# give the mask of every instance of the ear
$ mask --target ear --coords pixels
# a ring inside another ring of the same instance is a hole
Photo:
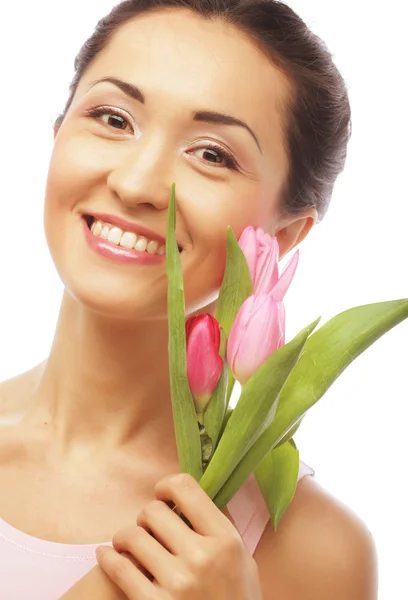
[[[282,259],[287,253],[298,245],[308,234],[317,221],[318,215],[316,209],[311,208],[300,215],[290,217],[280,224],[278,224],[274,234],[278,241],[280,252],[279,258]]]

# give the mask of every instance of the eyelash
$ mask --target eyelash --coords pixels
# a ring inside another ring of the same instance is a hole
[[[220,146],[214,142],[208,141],[206,145],[200,148],[194,148],[197,150],[205,149],[209,148],[218,152],[218,153],[225,161],[225,168],[232,170],[239,170],[238,164],[233,155]],[[89,110],[85,113],[88,117],[96,119],[101,117],[107,114],[114,116],[118,116],[122,118],[129,123],[128,119],[122,112],[117,109],[114,109],[110,107],[101,107]]]

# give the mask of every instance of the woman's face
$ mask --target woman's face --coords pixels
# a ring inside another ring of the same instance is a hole
[[[56,136],[46,188],[45,229],[52,256],[65,286],[78,301],[105,315],[130,319],[163,318],[166,314],[167,281],[164,256],[143,262],[147,251],[123,250],[129,260],[116,260],[113,255],[115,247],[98,238],[95,248],[83,216],[104,215],[100,221],[112,225],[116,216],[149,230],[152,238],[166,236],[167,212],[172,182],[176,183],[177,214],[176,235],[181,249],[187,314],[204,307],[217,297],[224,272],[227,226],[231,226],[237,238],[247,225],[261,226],[273,234],[278,224],[276,220],[278,197],[288,171],[288,162],[285,154],[282,111],[290,92],[287,80],[248,38],[234,27],[221,23],[211,23],[185,10],[171,10],[142,15],[122,26],[116,33],[107,49],[99,55],[81,80],[73,102]],[[130,246],[134,239],[131,225],[121,227]],[[97,81],[107,77],[122,81],[123,85]],[[103,106],[114,113],[92,113]],[[239,119],[244,125],[232,124],[231,118]],[[132,96],[124,90],[136,86]],[[129,257],[129,252],[138,257],[136,262]],[[150,244],[150,252],[158,247]]]

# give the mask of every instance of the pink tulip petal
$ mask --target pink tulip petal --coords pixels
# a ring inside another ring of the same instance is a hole
[[[279,247],[276,238],[272,239],[268,236],[265,235],[268,239],[266,244],[262,246],[262,252],[258,259],[258,262],[256,268],[256,276],[254,289],[254,293],[258,294],[265,293],[269,293],[277,282],[279,273],[278,268]]]
[[[220,327],[215,318],[211,315],[199,315],[189,319],[186,324],[187,360],[187,375],[190,388],[196,404],[196,409],[203,410],[208,400],[212,394],[220,378],[223,366],[223,360],[218,354],[220,342]]]
[[[262,240],[265,234],[263,229],[259,227],[257,227],[255,231],[256,239],[258,242]]]
[[[278,320],[278,305],[272,297],[266,294],[251,297],[251,302],[247,304],[242,314],[238,314],[228,341],[227,357],[228,363],[238,381],[243,385],[253,375],[258,368],[276,349],[281,333],[280,324]],[[246,326],[238,334],[240,320],[245,318]]]
[[[283,272],[278,281],[272,289],[271,294],[275,299],[278,302],[282,301],[286,293],[288,288],[292,281],[296,271],[298,265],[299,255],[299,250],[297,250]]]
[[[239,241],[239,245],[245,256],[247,261],[252,282],[254,284],[256,270],[257,256],[257,249],[256,234],[254,229],[252,226],[248,226],[243,232],[240,237]]]
[[[278,343],[278,348],[279,348],[285,344],[286,319],[286,310],[284,305],[283,302],[279,302],[278,305],[278,320],[280,332],[280,335]]]
[[[256,299],[255,295],[250,295],[240,307],[229,334],[227,345],[227,360],[229,365],[233,365],[235,363],[236,357],[239,351],[241,342],[245,337],[253,312]]]
[[[206,378],[204,384],[201,389],[205,392],[210,395],[212,394],[220,378],[223,366],[223,361],[221,357],[217,354],[210,352],[203,356],[202,360],[206,367]]]

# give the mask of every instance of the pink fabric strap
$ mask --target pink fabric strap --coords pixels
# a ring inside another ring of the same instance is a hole
[[[253,555],[264,530],[270,518],[268,509],[259,487],[254,474],[251,475],[235,496],[233,497],[228,505],[228,509],[243,539],[251,553]],[[315,476],[315,472],[313,469],[301,461],[299,470],[298,481],[303,477],[307,475]]]
[[[96,547],[103,544],[73,545],[56,543],[35,538],[14,528],[0,518],[0,600],[58,600],[64,593],[97,564],[95,554]],[[268,510],[255,478],[252,474],[228,504],[228,508],[244,541],[251,552],[253,554],[269,519]],[[298,480],[305,475],[314,475],[314,470],[301,462]],[[112,545],[109,541],[104,545]]]

